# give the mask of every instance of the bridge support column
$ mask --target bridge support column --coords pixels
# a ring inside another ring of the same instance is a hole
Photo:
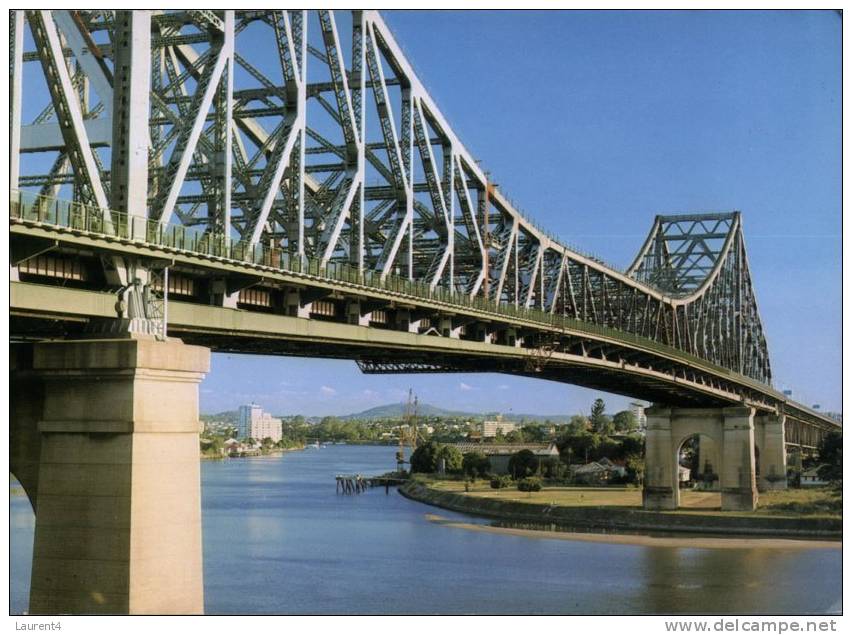
[[[132,338],[38,343],[33,345],[32,370],[44,383],[42,403],[29,405],[40,408],[40,453],[30,605],[30,614],[202,614],[203,603],[198,404],[198,384],[209,367],[209,350],[172,340],[161,342],[144,335]],[[39,398],[30,395],[13,395],[13,400]]]
[[[759,491],[787,489],[787,458],[785,438],[786,415],[779,415],[769,414],[755,416],[755,441],[760,453],[756,460],[759,464],[757,485]]]
[[[724,436],[721,451],[723,456],[721,470],[722,510],[754,510],[757,502],[757,492],[755,472],[754,429],[754,409],[749,407],[724,408]]]
[[[645,410],[647,419],[646,424],[645,457],[646,466],[643,490],[643,508],[653,510],[677,509],[679,501],[676,462],[676,452],[671,451],[673,447],[671,409],[665,408],[653,407]]]
[[[38,425],[41,419],[44,396],[44,387],[42,379],[32,371],[33,346],[29,344],[12,344],[10,348],[10,412],[9,417],[10,435],[9,439],[10,471],[21,484],[27,495],[34,510],[36,509],[41,441]]]
[[[646,410],[647,420],[645,485],[643,491],[643,506],[647,509],[676,509],[679,504],[679,455],[684,442],[695,435],[699,435],[699,443],[705,438],[712,442],[719,465],[711,464],[712,471],[720,476],[721,506],[723,510],[753,510],[757,501],[757,490],[755,482],[754,425],[754,409],[747,407],[721,408],[670,408],[656,406]]]

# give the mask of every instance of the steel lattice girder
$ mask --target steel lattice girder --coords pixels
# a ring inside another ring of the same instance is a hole
[[[56,197],[67,187],[73,200],[200,228],[209,233],[317,258],[323,262],[346,261],[360,270],[400,275],[455,292],[553,312],[658,340],[768,383],[771,377],[767,351],[749,275],[739,213],[658,217],[637,259],[625,274],[559,243],[522,215],[496,187],[456,135],[418,77],[379,13],[374,11],[230,10],[222,11],[136,11],[137,22],[151,25],[145,51],[127,42],[127,11],[29,11],[12,17],[12,154],[11,187],[38,187]],[[50,90],[51,101],[29,125],[22,125],[23,63],[38,60]],[[43,173],[19,174],[20,153],[44,154]],[[147,193],[129,185],[129,165],[147,165]],[[132,87],[142,67],[151,78],[147,104]],[[37,50],[22,51],[26,22]],[[139,130],[148,130],[148,148],[138,146]],[[149,53],[150,70],[138,60]]]

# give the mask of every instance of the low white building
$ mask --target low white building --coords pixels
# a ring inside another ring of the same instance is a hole
[[[483,421],[481,425],[482,438],[492,438],[496,437],[498,433],[505,435],[519,428],[518,424],[512,422],[504,421],[501,416],[497,416],[495,420],[489,421]]]
[[[585,464],[579,464],[571,465],[569,469],[572,475],[577,482],[592,485],[603,485],[615,478],[623,478],[626,474],[626,468],[622,465],[617,464],[605,457],[598,460]]]
[[[815,466],[802,472],[801,477],[801,486],[806,487],[826,485],[827,481],[824,480],[819,476],[818,471],[820,466]]]

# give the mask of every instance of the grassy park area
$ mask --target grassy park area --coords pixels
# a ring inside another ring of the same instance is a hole
[[[492,489],[488,480],[477,480],[466,493],[464,481],[428,479],[428,486],[437,490],[509,502],[528,503],[570,507],[597,507],[617,509],[639,509],[642,505],[642,493],[639,487],[582,487],[546,486],[539,492],[521,492],[514,488]],[[759,495],[758,508],[753,512],[723,512],[729,514],[769,516],[841,518],[842,512],[842,498],[839,491],[826,487],[763,492]],[[681,491],[681,509],[676,513],[720,513],[721,497],[719,492],[696,491],[686,489]]]

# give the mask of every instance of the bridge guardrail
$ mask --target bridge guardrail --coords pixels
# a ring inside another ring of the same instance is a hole
[[[222,235],[214,235],[182,225],[168,224],[136,216],[45,196],[30,191],[10,190],[10,218],[53,225],[70,230],[83,232],[213,257],[389,291],[421,299],[474,309],[549,326],[553,329],[580,331],[655,351],[734,380],[763,392],[774,391],[772,387],[668,345],[625,331],[531,308],[468,295],[391,274],[385,275],[370,271],[363,272],[345,263],[329,262],[323,265],[319,259],[290,253],[282,249],[244,242]]]

